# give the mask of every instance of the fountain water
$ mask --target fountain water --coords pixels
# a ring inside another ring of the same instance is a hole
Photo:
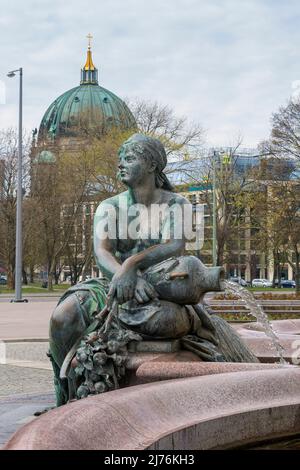
[[[281,364],[287,364],[283,356],[284,349],[281,345],[278,337],[274,331],[270,322],[267,315],[252,293],[243,287],[238,284],[226,280],[222,280],[222,287],[225,292],[228,292],[239,296],[241,299],[249,309],[251,314],[263,325],[264,331],[265,333],[271,341],[272,346],[277,353]]]

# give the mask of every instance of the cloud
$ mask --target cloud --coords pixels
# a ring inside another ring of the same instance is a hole
[[[94,35],[93,48],[94,61],[99,69],[100,84],[122,97],[135,97],[162,102],[173,107],[176,113],[186,115],[206,128],[209,144],[224,145],[238,133],[244,135],[244,145],[254,145],[268,136],[271,114],[292,94],[292,82],[300,78],[298,54],[300,8],[296,0],[279,1],[275,0],[222,0],[151,0],[100,0],[62,2],[58,0],[27,0],[25,9],[21,0],[7,3],[1,0],[0,51],[1,55],[0,80],[5,80],[7,105],[0,105],[0,127],[16,124],[18,92],[17,80],[5,79],[7,71],[22,66],[24,67],[24,124],[28,129],[37,127],[47,107],[59,95],[79,83],[80,69],[85,59],[86,35],[89,31]]]

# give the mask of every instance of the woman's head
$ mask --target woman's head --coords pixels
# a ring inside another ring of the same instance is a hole
[[[137,133],[132,135],[129,139],[124,142],[119,151],[120,161],[127,155],[129,160],[134,158],[134,156],[139,160],[140,164],[146,163],[148,167],[154,172],[156,186],[168,190],[172,190],[172,187],[163,171],[167,163],[167,158],[165,150],[162,144],[159,140],[152,137]],[[122,177],[122,163],[120,163],[120,176],[126,185],[126,169],[124,169],[124,177]],[[133,173],[131,177],[134,177]]]

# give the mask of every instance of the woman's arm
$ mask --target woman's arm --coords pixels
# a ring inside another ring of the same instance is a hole
[[[121,265],[114,255],[116,251],[117,236],[116,232],[117,222],[117,209],[113,203],[108,203],[105,201],[99,205],[96,212],[94,220],[94,237],[93,235],[94,252],[97,264],[105,276],[106,275],[110,280],[114,275],[120,269]]]
[[[119,271],[122,265],[118,261],[113,254],[112,247],[109,240],[103,240],[98,243],[97,247],[95,247],[95,254],[100,268],[103,273],[110,279]]]
[[[181,240],[170,240],[164,243],[150,247],[141,252],[130,257],[123,263],[124,268],[127,269],[144,270],[151,266],[167,259],[174,256],[179,256],[183,254],[185,244],[185,240],[183,239]]]

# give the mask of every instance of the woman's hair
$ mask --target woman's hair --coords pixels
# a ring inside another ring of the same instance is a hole
[[[123,150],[128,146],[132,147],[140,155],[145,158],[156,163],[155,176],[155,183],[157,187],[170,191],[173,191],[173,188],[165,173],[163,171],[167,163],[167,156],[164,147],[160,141],[152,137],[141,134],[136,133],[124,142],[119,151],[119,153]]]

